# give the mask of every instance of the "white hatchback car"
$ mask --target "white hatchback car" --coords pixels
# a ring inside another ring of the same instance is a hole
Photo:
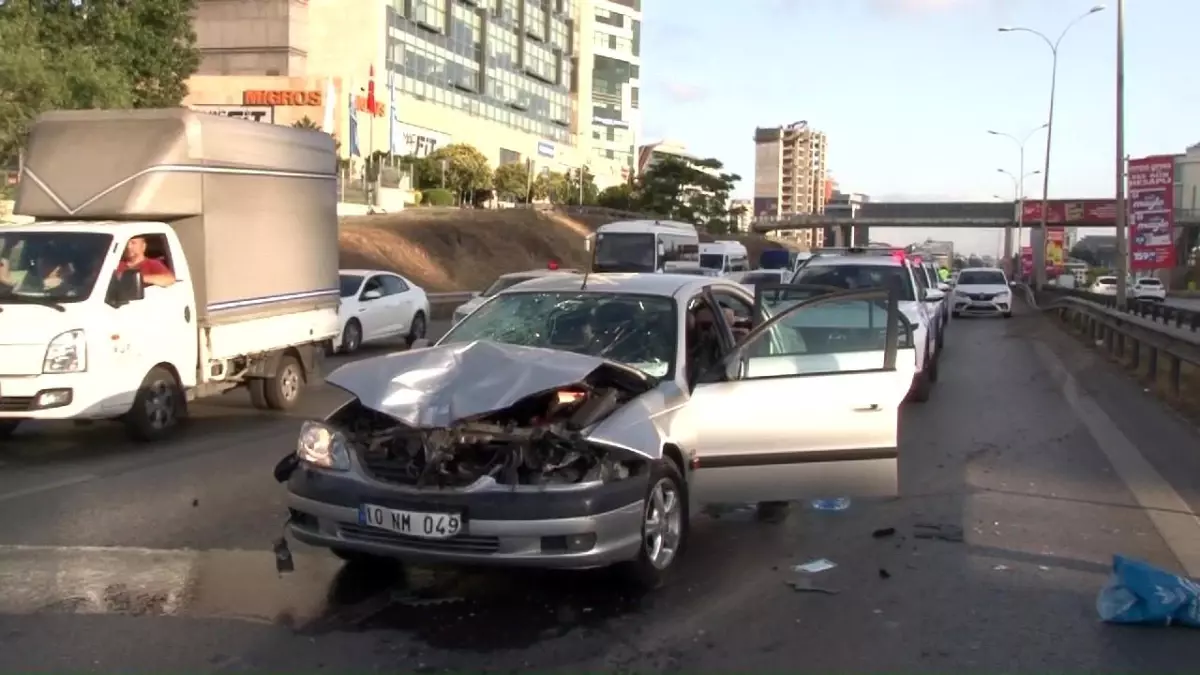
[[[845,249],[824,249],[805,262],[792,277],[790,284],[838,290],[861,290],[871,288],[887,288],[896,284],[899,292],[899,310],[913,327],[913,341],[916,347],[916,373],[909,399],[920,402],[927,401],[938,378],[938,357],[940,353],[937,337],[939,321],[935,304],[945,298],[944,292],[937,288],[924,288],[916,276],[922,272],[900,250],[880,247],[855,248]]]
[[[1117,285],[1118,279],[1114,276],[1102,276],[1097,278],[1093,284],[1088,289],[1089,292],[1097,295],[1114,296],[1117,294]]]
[[[1131,294],[1135,299],[1140,300],[1159,302],[1164,302],[1166,298],[1166,288],[1159,279],[1148,277],[1137,279],[1131,286]]]
[[[337,350],[342,353],[352,353],[365,343],[404,336],[409,345],[425,336],[431,311],[429,301],[424,290],[407,279],[395,273],[379,270],[347,269],[339,271],[340,289],[339,322],[342,327]]]

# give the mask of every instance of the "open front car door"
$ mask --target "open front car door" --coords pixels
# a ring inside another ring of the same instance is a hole
[[[916,373],[911,324],[898,309],[899,295],[895,289],[831,292],[829,288],[797,285],[761,285],[756,288],[757,326],[723,358],[720,371],[701,376],[693,390],[686,419],[696,435],[689,442],[695,454],[692,494],[701,503],[781,501],[848,496],[892,496],[898,493],[898,413]]]

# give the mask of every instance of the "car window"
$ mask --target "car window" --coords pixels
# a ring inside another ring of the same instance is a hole
[[[965,271],[960,274],[957,285],[1006,285],[1006,280],[1002,272],[999,271],[979,270],[977,271]]]
[[[500,292],[517,284],[535,278],[532,276],[512,276],[508,277],[502,277],[498,279],[481,294],[481,297],[490,297]]]
[[[1161,282],[1157,279],[1150,279],[1141,279],[1136,282],[1140,285],[1150,287],[1156,287],[1161,286]]]
[[[382,282],[385,294],[389,295],[398,294],[405,292],[410,289],[404,281],[398,277],[390,275],[383,275]]]
[[[1096,283],[1102,285],[1115,285],[1117,281],[1115,277],[1100,277],[1096,279]]]
[[[600,357],[628,365],[655,377],[668,378],[673,376],[677,345],[678,326],[674,300],[668,297],[627,294],[583,292],[516,292],[496,297],[455,325],[437,344],[449,344],[485,340],[513,345],[546,348]]]
[[[832,298],[795,309],[746,343],[745,373],[750,378],[800,374],[819,374],[857,372],[882,369],[884,365],[889,317],[886,293],[880,292],[876,298]],[[793,289],[783,286],[758,294],[757,299],[764,315],[775,316],[814,296],[811,289]],[[890,318],[897,322],[898,348],[912,348],[911,329],[898,312]]]
[[[360,299],[368,299],[365,297],[369,292],[374,291],[384,295],[384,290],[380,276],[374,276],[369,278],[363,287],[362,294],[360,295]]]
[[[863,290],[871,288],[885,288],[891,283],[899,283],[900,301],[916,301],[913,285],[908,269],[900,264],[840,264],[811,266],[811,264],[800,269],[792,280],[792,284],[816,285],[846,290]]]
[[[362,283],[363,277],[359,275],[344,275],[339,275],[340,297],[344,298],[353,296],[357,293],[359,288]]]

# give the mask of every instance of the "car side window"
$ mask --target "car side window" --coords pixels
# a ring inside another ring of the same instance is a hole
[[[878,298],[853,298],[841,300],[834,298],[795,309],[765,330],[752,337],[743,350],[743,379],[749,379],[804,374],[809,375],[860,372],[878,370],[884,368],[889,316],[885,294],[880,294]],[[762,295],[763,309],[768,317],[777,316],[812,296],[789,298],[789,289],[780,287]],[[898,322],[899,348],[911,347],[911,335],[902,317],[898,313],[891,318]]]
[[[410,289],[403,280],[398,277],[390,275],[382,276],[382,283],[385,295],[391,295],[403,293]]]
[[[387,294],[386,293],[380,276],[372,276],[364,285],[358,300],[367,301],[372,300]],[[368,297],[369,294],[375,297]]]

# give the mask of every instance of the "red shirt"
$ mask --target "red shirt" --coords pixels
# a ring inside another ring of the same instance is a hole
[[[171,273],[168,267],[162,262],[156,259],[144,258],[141,263],[132,267],[140,272],[143,276],[156,275],[166,275]],[[119,264],[116,271],[118,275],[122,274],[130,267],[124,259]]]

